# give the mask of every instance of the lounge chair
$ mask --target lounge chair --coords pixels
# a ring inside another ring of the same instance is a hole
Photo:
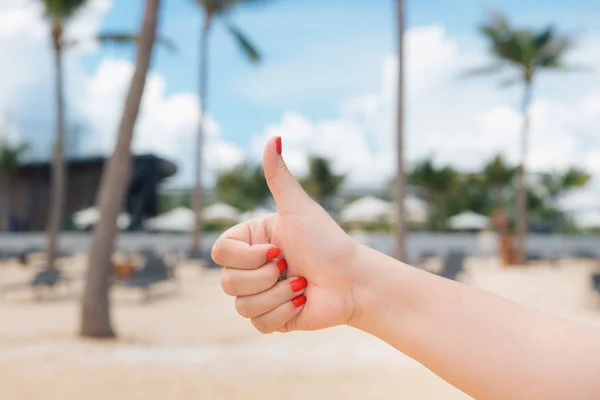
[[[535,252],[527,252],[526,255],[526,261],[540,261],[544,260],[543,256],[539,253]]]
[[[459,274],[463,271],[464,261],[466,256],[464,252],[460,251],[451,251],[444,257],[442,270],[440,274],[442,277],[453,280],[457,280]]]
[[[12,283],[0,286],[0,298],[3,298],[6,293],[28,289],[32,290],[36,296],[36,298],[41,298],[39,289],[43,287],[55,287],[62,283],[68,286],[69,279],[57,269],[43,269],[35,274],[31,280],[27,282],[22,282]]]
[[[594,290],[599,294],[600,294],[600,273],[597,273],[592,275],[592,282]]]
[[[151,293],[151,287],[159,283],[171,280],[175,281],[175,272],[173,268],[169,268],[162,257],[154,256],[148,256],[142,268],[134,272],[133,275],[129,278],[117,280],[116,283],[129,287],[142,289],[144,296],[144,300],[149,300]]]
[[[220,268],[221,266],[215,263],[212,259],[209,253],[204,252],[199,250],[189,250],[187,253],[185,258],[188,260],[201,261],[205,267],[212,268]]]
[[[577,249],[573,251],[571,255],[575,258],[577,259],[590,260],[597,260],[599,257],[588,249]]]

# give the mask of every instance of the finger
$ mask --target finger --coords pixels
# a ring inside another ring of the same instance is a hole
[[[237,312],[242,316],[246,318],[254,318],[270,312],[280,305],[285,303],[302,294],[307,286],[307,282],[305,278],[296,278],[287,279],[278,283],[270,289],[254,295],[237,297],[235,304]]]
[[[306,302],[306,295],[300,295],[289,301],[280,305],[271,311],[258,317],[252,319],[251,322],[259,332],[266,334],[274,332],[283,326],[289,321],[296,317],[303,307]]]
[[[218,264],[229,268],[242,269],[256,269],[279,256],[281,252],[280,249],[270,244],[263,244],[251,245],[246,242],[227,235],[226,231],[214,244],[211,252],[211,256],[214,262]]]
[[[287,267],[286,260],[280,260],[267,263],[257,269],[251,270],[224,268],[222,272],[221,286],[225,293],[231,296],[248,296],[263,292],[269,289],[275,285]]]
[[[285,214],[299,211],[313,204],[311,198],[307,195],[298,181],[291,173],[288,169],[282,157],[282,140],[280,136],[270,139],[265,148],[263,159],[263,164],[266,180],[270,190],[273,195],[277,205],[279,213]]]

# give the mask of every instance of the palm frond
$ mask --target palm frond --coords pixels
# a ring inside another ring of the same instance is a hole
[[[503,79],[499,82],[499,86],[502,88],[505,88],[510,87],[521,82],[522,80],[523,79],[519,76],[520,77],[513,77],[515,76]]]
[[[535,65],[542,67],[551,67],[558,62],[562,61],[566,52],[572,49],[574,45],[574,39],[568,36],[558,36],[550,39],[543,47],[539,49],[539,53],[535,61]]]
[[[250,6],[255,5],[263,5],[274,0],[212,0],[213,3],[216,3],[218,9],[224,11],[232,8],[237,6],[250,5]]]
[[[28,151],[30,147],[28,143],[24,143],[16,146],[10,146],[4,145],[0,147],[0,177],[6,177],[12,174],[17,168],[19,164],[21,158],[24,153]]]
[[[539,30],[527,29],[513,29],[502,13],[494,12],[488,22],[480,27],[480,31],[489,44],[491,54],[504,66],[511,65],[524,75],[526,79],[531,79],[538,69],[553,69],[570,70],[569,66],[565,65],[564,56],[575,45],[572,36],[557,35],[555,28],[551,25]],[[479,73],[476,68],[475,73],[465,75],[481,75],[497,71],[493,67],[491,71],[485,69]],[[503,85],[515,83],[513,79],[502,83]],[[572,68],[577,71],[580,68]]]
[[[95,37],[96,42],[103,44],[129,45],[135,43],[139,40],[139,34],[121,33],[101,33]],[[163,46],[169,50],[173,52],[177,52],[177,47],[171,39],[160,36],[156,37],[156,43]]]
[[[551,25],[534,35],[534,41],[537,48],[543,48],[556,37],[554,25]]]
[[[504,69],[504,65],[500,62],[496,62],[496,63],[488,65],[471,68],[464,71],[459,74],[459,78],[465,78],[477,76],[482,76],[494,74],[499,73]]]
[[[75,14],[81,7],[87,3],[87,0],[41,0],[44,6],[44,10],[46,15],[53,19],[60,20],[65,20],[69,18]]]
[[[511,28],[504,14],[496,10],[489,10],[489,21],[479,27],[480,32],[489,39],[494,42],[504,41],[511,30]]]
[[[234,37],[239,46],[243,53],[251,62],[255,63],[259,63],[261,60],[261,56],[259,52],[256,48],[242,32],[231,24],[227,24],[228,29]]]

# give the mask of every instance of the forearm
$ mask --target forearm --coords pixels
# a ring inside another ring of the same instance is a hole
[[[525,307],[480,290],[432,275],[400,263],[367,247],[361,247],[359,259],[361,275],[357,277],[354,293],[356,310],[350,324],[378,337],[419,362],[456,387],[479,399],[556,399],[600,397],[600,331]]]

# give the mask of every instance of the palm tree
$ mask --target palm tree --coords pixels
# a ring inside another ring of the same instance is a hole
[[[41,0],[50,23],[55,66],[56,108],[56,132],[53,151],[52,172],[51,205],[47,227],[47,265],[52,268],[55,260],[58,242],[58,236],[64,221],[64,200],[67,181],[67,176],[65,164],[65,146],[66,142],[64,86],[63,65],[63,59],[64,51],[81,42],[75,38],[64,38],[64,26],[87,2],[87,0]],[[138,39],[136,35],[117,33],[105,33],[91,39],[104,43],[114,42],[119,43],[129,43]]]
[[[52,40],[55,69],[56,122],[56,130],[53,153],[51,201],[49,217],[47,228],[47,261],[49,269],[53,267],[56,254],[59,232],[62,226],[63,218],[64,191],[66,184],[66,171],[64,159],[65,125],[64,88],[63,77],[63,52],[65,45],[63,36],[65,23],[85,4],[87,0],[42,0],[46,14],[50,22],[50,31]]]
[[[485,185],[488,189],[495,207],[502,207],[506,206],[507,198],[507,190],[512,185],[515,176],[517,172],[517,168],[507,164],[501,155],[497,155],[483,167],[482,175]]]
[[[575,167],[571,167],[562,172],[549,173],[542,176],[542,184],[549,199],[552,206],[556,206],[556,203],[561,195],[565,194],[575,189],[581,188],[587,185],[591,179],[591,176],[585,171]]]
[[[195,225],[192,232],[191,245],[192,249],[198,251],[201,247],[201,238],[203,222],[201,213],[203,200],[202,179],[204,136],[204,121],[207,104],[208,48],[209,34],[215,19],[219,18],[223,21],[244,54],[251,62],[256,63],[260,62],[261,56],[256,48],[240,30],[229,21],[228,15],[237,5],[264,2],[263,0],[195,0],[205,14],[200,34],[199,59],[199,87],[200,113],[198,127],[196,149],[196,158],[195,181],[193,197],[193,207],[196,217]]]
[[[333,195],[338,191],[344,180],[345,176],[333,173],[329,160],[321,157],[311,157],[309,160],[309,175],[301,181],[307,192],[315,201],[324,206],[327,198]]]
[[[433,223],[436,229],[440,230],[445,227],[447,216],[448,200],[453,197],[453,192],[455,192],[459,184],[459,176],[458,172],[449,166],[437,168],[430,157],[417,163],[410,173],[408,179],[410,184],[421,189],[432,206],[435,211]]]
[[[91,337],[113,337],[114,333],[111,323],[108,290],[111,267],[111,257],[117,232],[117,218],[122,209],[131,169],[131,145],[154,46],[159,15],[160,0],[146,0],[145,10],[139,37],[135,68],[127,95],[119,129],[117,141],[113,153],[104,170],[98,197],[99,208],[101,217],[94,231],[89,256],[85,290],[82,303],[81,335]]]
[[[403,0],[396,0],[396,6],[398,53],[397,100],[396,141],[397,151],[397,170],[395,184],[395,191],[397,214],[398,216],[396,225],[395,254],[396,258],[401,261],[406,258],[406,235],[407,231],[404,201],[406,188],[406,179],[404,167],[404,147],[403,126],[404,118],[403,81],[404,69],[403,65],[404,55],[404,17]]]
[[[0,143],[0,219],[2,226],[0,226],[0,231],[9,231],[10,229],[11,208],[10,203],[10,182],[12,177],[18,168],[20,158],[27,151],[29,147],[27,144],[23,144],[16,146],[11,146],[4,143]]]
[[[255,166],[243,163],[228,171],[224,171],[218,175],[215,187],[217,200],[230,204],[242,210],[250,210],[255,208],[265,201],[271,195],[266,183],[262,166]]]
[[[493,12],[489,21],[480,27],[480,31],[490,46],[490,52],[495,61],[490,65],[469,71],[466,75],[474,75],[493,74],[509,70],[514,74],[508,80],[502,81],[503,85],[510,85],[518,82],[522,83],[524,88],[522,104],[523,122],[520,149],[520,166],[518,170],[517,195],[517,238],[516,261],[521,264],[524,259],[525,244],[527,229],[527,202],[526,167],[529,140],[530,120],[530,107],[534,82],[538,72],[545,69],[560,70],[567,69],[564,60],[565,55],[573,46],[574,40],[569,36],[557,34],[553,26],[548,26],[540,30],[522,29],[514,29],[501,13]]]

